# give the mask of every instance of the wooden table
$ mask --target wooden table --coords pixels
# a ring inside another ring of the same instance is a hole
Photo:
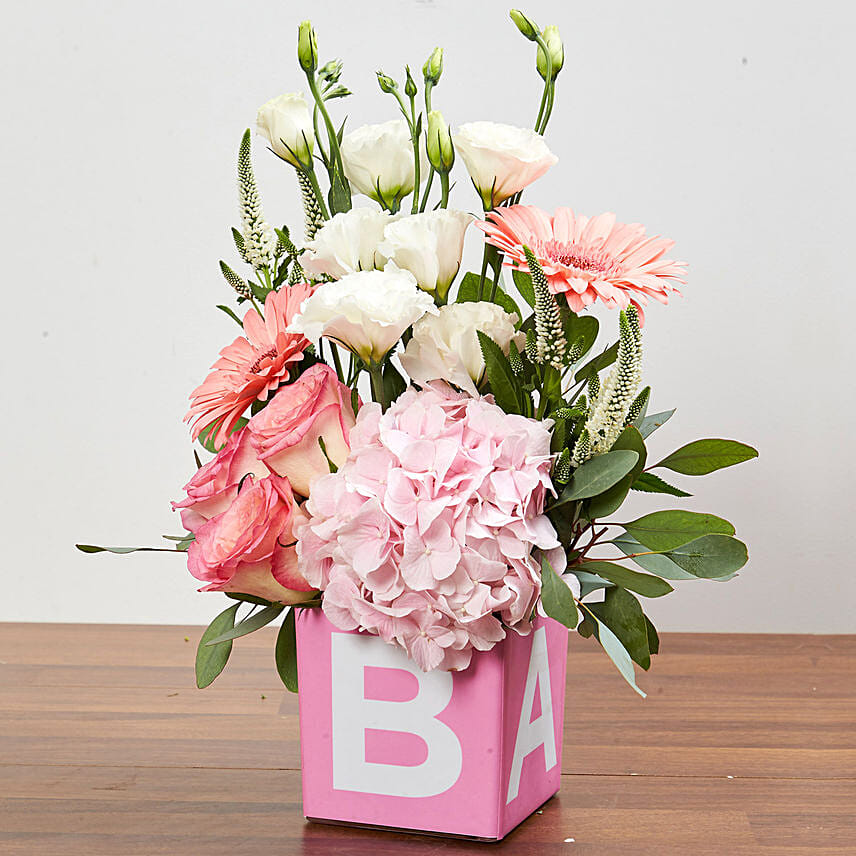
[[[572,637],[565,730],[563,786],[560,794],[498,846],[309,824],[301,817],[297,701],[280,686],[272,664],[273,632],[265,630],[237,642],[229,668],[213,686],[200,692],[193,685],[193,657],[201,627],[0,624],[0,853],[15,856],[218,856],[312,854],[442,854],[475,853],[665,856],[769,854],[773,856],[856,854],[856,637],[665,634],[653,672],[640,678],[650,697],[644,702],[625,686],[593,642]]]

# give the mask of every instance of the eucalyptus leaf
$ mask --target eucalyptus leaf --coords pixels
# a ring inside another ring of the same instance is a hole
[[[580,584],[580,599],[583,599],[596,590],[611,587],[613,583],[595,574],[581,569],[581,566],[575,566],[571,572],[576,576]]]
[[[295,608],[293,606],[288,612],[280,628],[275,645],[275,660],[278,673],[283,683],[290,692],[298,693],[298,679],[296,641]]]
[[[647,452],[643,438],[636,427],[629,425],[624,430],[612,447],[611,451],[629,450],[637,452],[638,460],[630,472],[609,489],[589,500],[586,510],[586,516],[591,520],[604,518],[616,511],[624,502],[634,482],[643,472],[647,458]]]
[[[541,575],[542,583],[541,598],[544,610],[547,615],[570,629],[574,629],[577,625],[579,618],[573,595],[570,589],[562,579],[556,574],[547,558],[542,556],[541,564],[542,570]]]
[[[643,472],[638,475],[631,487],[634,490],[642,492],[666,494],[682,498],[691,496],[692,495],[668,483],[656,474],[649,472]]]
[[[621,525],[629,534],[648,548],[658,552],[668,552],[703,535],[714,534],[733,535],[735,530],[731,523],[714,515],[682,510],[667,510],[652,513]]]
[[[630,450],[616,450],[590,459],[575,470],[570,482],[559,497],[553,507],[558,507],[566,503],[597,496],[615,485],[631,471],[638,462],[639,456],[637,452]]]
[[[228,640],[212,646],[211,642],[234,627],[235,617],[240,604],[236,603],[225,610],[215,617],[204,632],[198,645],[195,664],[195,670],[197,687],[202,689],[210,685],[223,670],[229,659],[232,648],[232,641]]]
[[[654,466],[663,467],[682,474],[695,476],[702,475],[749,460],[758,456],[758,451],[752,447],[737,441],[711,438],[695,441],[680,448]]]
[[[692,575],[701,578],[719,578],[732,574],[744,566],[748,560],[748,551],[745,544],[736,538],[721,534],[713,534],[704,536],[670,551],[666,554],[673,562]]]
[[[637,685],[635,679],[635,672],[632,659],[618,638],[609,627],[602,623],[594,614],[589,604],[581,604],[588,620],[584,624],[591,622],[597,629],[598,640],[623,677],[634,690],[645,699],[646,695]]]
[[[224,641],[235,639],[249,634],[265,626],[275,619],[283,610],[285,607],[281,605],[271,605],[251,615],[230,630],[211,640],[206,643],[208,645],[214,645]]]
[[[656,430],[668,421],[676,412],[676,408],[671,410],[649,415],[641,416],[634,423],[639,430],[643,438],[647,438]]]
[[[673,587],[662,578],[640,573],[613,562],[592,560],[577,566],[579,569],[595,575],[616,585],[635,592],[646,597],[655,598],[663,596],[673,591]]]
[[[645,553],[645,555],[634,556],[631,560],[637,565],[647,571],[668,580],[694,580],[698,578],[684,570],[676,564],[665,554],[646,553],[646,547],[627,534],[623,534],[615,538],[611,542],[628,556],[639,553]]]
[[[655,655],[659,653],[659,637],[656,628],[647,616],[645,616],[648,639],[649,652],[651,655]]]
[[[607,589],[603,603],[590,603],[590,610],[601,620],[601,629],[605,625],[613,631],[634,662],[646,670],[650,667],[650,657],[647,628],[644,613],[638,600],[621,586]]]

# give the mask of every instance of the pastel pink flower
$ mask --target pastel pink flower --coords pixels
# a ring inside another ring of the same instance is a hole
[[[463,669],[469,664],[473,650],[487,650],[503,638],[508,627],[525,634],[540,591],[540,571],[532,550],[560,547],[554,530],[542,509],[552,481],[549,424],[505,413],[489,399],[455,393],[445,384],[430,384],[420,391],[409,389],[382,415],[378,404],[364,404],[350,434],[351,452],[339,471],[316,479],[305,507],[307,519],[295,526],[300,570],[312,586],[324,590],[323,608],[331,621],[342,629],[361,628],[403,648],[423,669]]]
[[[337,467],[344,463],[349,451],[349,432],[355,421],[349,388],[339,382],[334,370],[322,363],[317,363],[301,374],[294,382],[280,388],[271,401],[251,419],[248,426],[252,444],[260,459],[273,471],[288,478],[294,491],[308,497],[311,483],[316,477],[330,471],[328,457]],[[322,450],[319,440],[323,440],[326,456]]]
[[[558,208],[552,217],[536,206],[516,205],[489,212],[487,220],[476,223],[486,234],[486,240],[505,254],[504,264],[528,272],[523,246],[528,246],[536,256],[546,275],[553,294],[564,294],[572,311],[578,312],[600,299],[607,307],[626,309],[631,302],[641,311],[650,297],[666,305],[670,293],[680,294],[677,286],[685,283],[686,263],[669,259],[664,256],[674,245],[673,241],[658,236],[648,237],[642,224],[619,224],[614,214],[606,213],[591,218],[576,214],[569,208]]]
[[[285,287],[277,292],[270,292],[265,301],[263,319],[255,309],[249,309],[242,320],[245,334],[223,349],[208,376],[190,395],[191,406],[183,420],[192,422],[192,436],[195,440],[202,430],[213,426],[217,430],[213,440],[216,446],[223,445],[240,417],[255,400],[265,401],[271,391],[287,380],[291,369],[300,360],[309,343],[301,334],[291,333],[286,329],[300,309],[301,303],[312,294],[313,287],[304,283]]]
[[[203,523],[226,510],[236,497],[241,480],[249,475],[255,478],[261,478],[269,474],[268,468],[260,462],[250,443],[250,433],[245,427],[230,436],[226,444],[216,456],[198,470],[184,487],[187,497],[181,501],[172,503],[173,510],[180,509],[182,523],[188,531],[195,532]]]
[[[307,516],[294,504],[292,491],[287,480],[272,473],[258,481],[251,476],[246,479],[236,497],[226,509],[201,525],[188,549],[188,568],[193,576],[207,583],[201,590],[240,592],[283,603],[296,603],[310,599],[313,588],[299,572],[292,528],[305,520]]]

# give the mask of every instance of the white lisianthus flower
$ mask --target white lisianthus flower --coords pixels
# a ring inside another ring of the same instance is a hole
[[[340,148],[345,174],[354,189],[389,208],[396,209],[402,198],[413,191],[415,178],[413,148],[407,123],[402,119],[374,125],[365,125],[345,135]],[[427,172],[427,161],[424,155],[424,147],[420,147],[420,176],[424,178]]]
[[[477,387],[485,373],[485,363],[476,331],[481,331],[495,341],[507,355],[512,340],[521,350],[525,344],[525,335],[515,331],[516,315],[505,312],[500,306],[487,302],[465,302],[442,306],[436,315],[425,316],[414,325],[412,337],[400,357],[401,364],[413,382],[421,384],[434,380],[445,380],[474,396],[478,395]]]
[[[313,342],[318,341],[322,336],[336,341],[349,349],[365,362],[379,363],[388,352],[393,349],[405,330],[427,312],[436,312],[432,297],[419,289],[411,272],[393,269],[382,271],[362,271],[346,275],[339,280],[320,285],[312,295],[304,301],[298,314],[287,328],[289,332],[301,333]]]
[[[386,258],[378,254],[378,246],[384,237],[384,231],[396,218],[385,211],[364,207],[338,213],[325,223],[312,240],[305,243],[305,250],[300,259],[300,264],[307,273],[316,278],[326,275],[338,279],[348,274],[383,267]]]
[[[302,93],[287,93],[270,100],[259,108],[257,114],[257,133],[268,140],[271,148],[280,158],[297,167],[311,165],[314,145],[313,124],[308,105]]]
[[[472,215],[461,211],[440,209],[435,211],[404,216],[388,224],[384,231],[383,240],[378,249],[380,254],[394,263],[398,268],[407,269],[413,274],[420,288],[429,292],[437,292],[441,299],[445,298],[460,266],[466,229],[474,219]]]
[[[551,153],[542,136],[531,130],[485,121],[480,121],[461,125],[453,139],[456,150],[463,160],[475,186],[482,198],[486,210],[493,208],[543,175],[559,159]]]

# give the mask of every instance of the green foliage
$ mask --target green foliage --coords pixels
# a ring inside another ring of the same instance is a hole
[[[531,277],[528,273],[516,269],[512,271],[512,279],[520,295],[529,306],[534,308],[535,304],[535,292]]]
[[[650,667],[650,654],[646,621],[639,601],[625,589],[618,587],[606,589],[604,602],[588,604],[590,610],[601,622],[600,634],[604,624],[615,634],[634,662],[646,670]]]
[[[462,279],[459,285],[456,299],[456,303],[473,302],[478,302],[479,275],[469,272]],[[493,302],[502,307],[505,311],[516,315],[518,320],[518,326],[524,317],[517,304],[498,284]],[[485,282],[485,294],[483,299],[487,299],[493,287],[492,284]]]
[[[632,558],[633,562],[645,570],[669,580],[712,579],[720,580],[731,577],[747,563],[748,555],[746,545],[737,538],[723,534],[711,534],[702,536],[676,548],[659,553],[646,553],[646,548],[630,536],[625,535],[612,539],[611,543]]]
[[[237,625],[210,640],[205,643],[210,646],[247,635],[265,626],[271,622],[282,612],[285,607],[279,604],[266,606],[258,612],[252,614]]]
[[[182,553],[186,552],[186,547],[180,550],[180,545],[175,548],[133,547],[112,547],[84,544],[75,544],[76,549],[84,553],[91,554],[105,552],[122,555],[138,552],[159,552]]]
[[[522,413],[519,396],[521,390],[508,359],[497,344],[489,337],[480,331],[476,331],[486,366],[486,375],[497,404],[506,412],[518,414]]]
[[[406,389],[407,385],[404,379],[392,363],[391,361],[387,360],[384,366],[382,375],[383,381],[384,392],[387,402],[391,402],[397,399]]]
[[[229,639],[216,644],[212,641],[225,634],[234,627],[235,617],[240,604],[236,603],[219,614],[209,625],[202,635],[196,653],[195,669],[197,688],[202,689],[210,685],[223,670],[230,656],[233,642]]]
[[[613,562],[595,560],[586,562],[574,567],[574,571],[579,570],[595,575],[616,585],[628,589],[646,597],[655,598],[661,597],[673,591],[673,587],[662,578],[640,573]]]
[[[630,450],[615,450],[591,459],[576,469],[570,482],[552,507],[557,507],[569,502],[597,496],[615,485],[636,466],[639,456],[637,452]]]
[[[580,635],[589,636],[595,632],[602,647],[631,687],[644,698],[646,694],[637,686],[635,679],[635,672],[630,654],[616,635],[606,624],[602,622],[592,609],[592,605],[580,603],[580,605],[586,615],[585,628],[580,627]]]
[[[295,610],[293,606],[288,612],[278,632],[275,649],[275,659],[277,671],[284,685],[290,692],[298,693],[298,680],[296,642]]]
[[[596,373],[613,364],[617,359],[619,343],[617,342],[610,346],[597,356],[593,358],[576,371],[574,378],[578,384],[588,379],[592,373]]]
[[[623,528],[638,541],[651,550],[659,552],[667,552],[688,543],[701,536],[712,534],[734,535],[734,526],[727,521],[714,515],[682,510],[667,510],[652,513],[624,524]]]
[[[641,492],[666,494],[684,498],[692,495],[670,484],[655,474],[650,473],[640,473],[630,488]]]
[[[586,516],[591,520],[604,518],[616,511],[624,502],[633,484],[642,473],[647,459],[647,451],[642,436],[632,424],[625,428],[612,447],[611,451],[630,450],[636,452],[638,456],[638,460],[629,473],[613,486],[589,501],[586,510]]]
[[[233,310],[227,306],[217,304],[216,308],[221,310],[236,322],[241,329],[243,329],[243,323]]]
[[[214,440],[220,425],[220,419],[213,423],[202,430],[199,435],[198,442],[208,451],[216,454],[222,447],[215,446]],[[242,429],[248,423],[248,419],[241,417],[237,421],[229,433],[230,435]]]
[[[263,606],[269,606],[273,605],[271,601],[252,595],[242,593],[228,592],[224,592],[228,598],[243,602]]]
[[[587,354],[593,346],[599,334],[599,320],[593,316],[587,315],[580,316],[568,309],[564,309],[561,314],[567,342],[575,344],[582,339],[579,353],[574,362]]]
[[[668,421],[676,411],[675,409],[650,415],[639,416],[634,423],[639,430],[642,437],[646,439],[656,430]]]
[[[546,614],[570,629],[576,627],[578,620],[578,615],[573,595],[566,583],[556,573],[548,560],[542,556],[541,564],[542,568],[542,590],[541,595],[543,607]]]
[[[703,439],[688,444],[677,450],[655,465],[686,475],[704,475],[720,469],[738,464],[758,456],[758,451],[752,447],[737,441],[722,439]]]

